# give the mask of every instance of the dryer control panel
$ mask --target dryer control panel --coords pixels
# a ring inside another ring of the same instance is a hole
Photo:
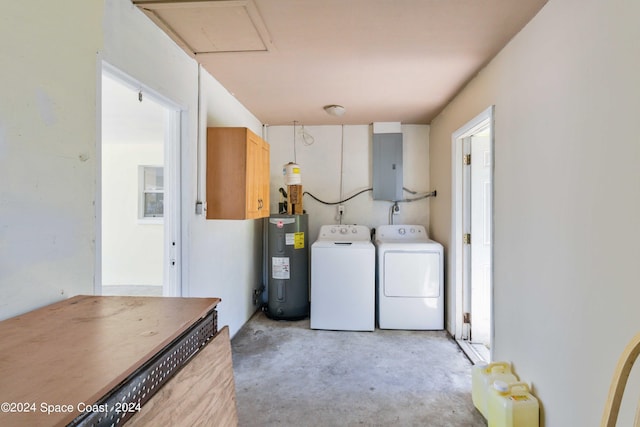
[[[428,237],[425,227],[420,225],[383,225],[376,228],[376,240],[381,241],[423,241],[429,238]]]

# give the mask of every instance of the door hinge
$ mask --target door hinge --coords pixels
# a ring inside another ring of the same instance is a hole
[[[463,156],[463,164],[466,165],[470,165],[471,163],[471,154],[467,154]]]
[[[471,244],[471,237],[470,233],[465,233],[463,236],[463,243],[466,244]]]
[[[463,313],[463,323],[466,324],[470,324],[471,322],[471,313],[467,312],[465,313]]]

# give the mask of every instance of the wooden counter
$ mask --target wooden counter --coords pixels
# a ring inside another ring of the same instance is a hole
[[[5,403],[0,414],[0,426],[43,426],[66,425],[78,417],[83,406],[96,403],[182,334],[214,310],[220,300],[216,298],[177,298],[98,296],[79,296],[0,322],[0,403],[7,402],[22,413],[8,412]]]

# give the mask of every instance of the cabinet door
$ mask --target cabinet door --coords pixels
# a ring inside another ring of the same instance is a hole
[[[206,215],[207,219],[245,219],[247,209],[246,205],[247,145],[246,128],[231,128],[213,127],[207,129],[207,154],[206,189],[207,206]]]
[[[207,181],[206,185],[207,203],[207,219],[252,219],[269,216],[269,145],[260,137],[246,128],[223,128],[208,128],[207,135]]]
[[[264,142],[249,130],[247,133],[247,154],[246,187],[246,215],[247,219],[260,217],[260,195],[261,191],[260,182],[260,176],[262,165],[261,160],[262,142]]]
[[[268,143],[262,140],[261,151],[261,157],[260,159],[261,163],[259,180],[260,184],[260,198],[261,202],[260,217],[268,217],[270,214],[270,147]]]

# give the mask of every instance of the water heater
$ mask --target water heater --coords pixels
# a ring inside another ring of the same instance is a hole
[[[295,215],[281,215],[271,215],[268,220],[268,246],[267,251],[268,273],[267,292],[268,296],[266,313],[270,318],[277,319],[293,320],[306,318],[309,314],[309,276],[308,261],[309,257],[308,240],[308,218],[307,214]]]

